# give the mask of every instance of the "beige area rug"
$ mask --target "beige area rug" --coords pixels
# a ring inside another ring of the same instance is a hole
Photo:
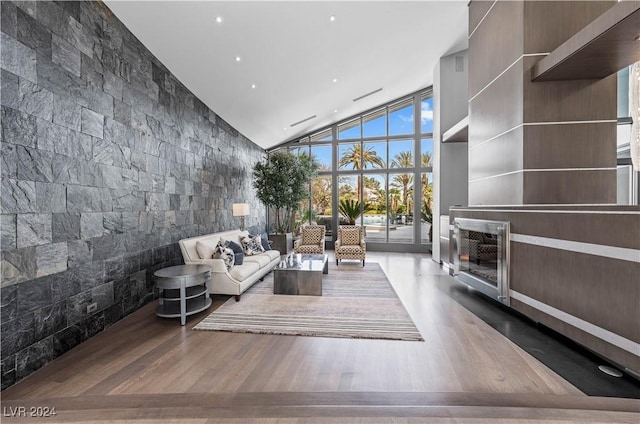
[[[273,295],[273,272],[267,275],[263,282],[258,282],[243,294],[240,301],[236,302],[233,297],[194,327],[195,330],[208,330],[268,334],[349,338],[383,339],[417,341],[424,340],[394,290],[378,263],[367,263],[365,267],[343,264],[338,267],[329,262],[329,274],[323,276],[323,296]]]

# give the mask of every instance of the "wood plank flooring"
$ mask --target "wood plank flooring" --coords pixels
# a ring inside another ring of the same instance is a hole
[[[213,309],[191,317],[183,328],[178,321],[158,318],[154,315],[155,301],[62,356],[22,381],[2,392],[3,422],[153,422],[157,423],[314,422],[445,422],[468,423],[521,422],[640,422],[640,402],[636,400],[588,397],[439,290],[434,283],[449,278],[426,254],[368,252],[366,260],[380,263],[424,338],[426,342],[319,338],[192,331],[192,327]],[[55,406],[58,416],[46,418],[6,416],[6,407]],[[227,297],[214,296],[214,308],[226,301]],[[346,261],[339,266],[360,266]]]

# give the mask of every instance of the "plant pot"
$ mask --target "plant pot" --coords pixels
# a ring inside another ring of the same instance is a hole
[[[293,248],[293,237],[292,233],[287,233],[283,234],[269,234],[269,240],[272,241],[271,249],[280,251],[280,255],[287,255],[292,252]]]

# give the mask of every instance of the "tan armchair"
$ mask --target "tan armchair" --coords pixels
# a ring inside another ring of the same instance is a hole
[[[294,242],[294,252],[302,254],[323,254],[324,252],[326,228],[322,225],[306,225],[301,227],[301,235],[299,239]]]
[[[364,238],[364,227],[353,225],[340,225],[338,228],[338,236],[335,242],[336,265],[343,259],[350,259],[361,260],[363,266],[365,265],[366,249],[366,244]]]

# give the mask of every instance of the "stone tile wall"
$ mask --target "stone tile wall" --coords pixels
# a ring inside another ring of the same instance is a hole
[[[184,87],[124,26],[102,2],[1,1],[1,142],[0,241],[2,250],[1,313],[1,370],[4,389],[155,298],[151,274],[158,268],[183,262],[177,242],[182,238],[237,228],[240,223],[230,214],[233,202],[250,202],[252,214],[246,223],[250,230],[264,230],[265,209],[256,198],[251,183],[251,166],[265,155],[262,150],[231,127]],[[97,312],[87,313],[88,304],[98,303]]]

